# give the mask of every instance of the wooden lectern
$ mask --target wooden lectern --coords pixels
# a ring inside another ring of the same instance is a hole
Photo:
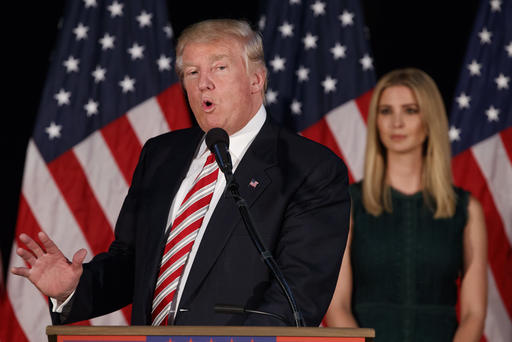
[[[251,342],[362,342],[373,341],[375,336],[374,330],[366,328],[306,328],[284,327],[252,327],[230,326],[182,326],[162,327],[140,326],[59,326],[48,326],[46,330],[49,342],[130,342]]]

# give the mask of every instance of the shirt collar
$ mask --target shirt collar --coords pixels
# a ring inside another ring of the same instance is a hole
[[[263,105],[262,104],[258,111],[244,127],[229,137],[230,139],[229,150],[234,168],[236,167],[250,145],[262,127],[266,119],[267,114]],[[203,156],[204,153],[208,152],[204,137],[203,138],[197,156]]]

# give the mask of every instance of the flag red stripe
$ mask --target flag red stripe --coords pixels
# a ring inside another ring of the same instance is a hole
[[[455,184],[471,192],[480,202],[484,210],[488,240],[488,254],[489,262],[497,287],[510,318],[512,319],[512,283],[512,273],[505,270],[512,270],[512,261],[511,246],[505,233],[504,226],[500,215],[495,205],[485,179],[471,151],[467,150],[452,159],[452,165]]]
[[[370,101],[373,91],[373,87],[372,89],[368,91],[362,95],[356,98],[355,101],[359,110],[360,113],[366,125],[367,123],[368,114]]]
[[[70,150],[48,164],[48,168],[78,224],[81,228],[86,239],[92,251],[95,255],[106,250],[114,238],[113,231],[89,184],[86,176],[78,160],[72,150]]]
[[[7,291],[2,291],[0,294],[0,316],[2,320],[2,324],[0,324],[0,341],[5,342],[9,341],[24,342],[29,342],[28,339],[24,333],[22,328],[17,320],[13,309],[7,295]]]
[[[192,122],[181,86],[179,83],[175,83],[157,96],[156,97],[166,120],[169,126],[170,130],[184,129],[192,126]]]
[[[324,117],[313,125],[307,128],[300,133],[307,138],[320,143],[332,150],[338,156],[345,161],[345,159],[337,143],[335,138]],[[354,182],[353,174],[347,162],[345,162],[348,172],[349,180],[350,184]]]
[[[122,173],[127,184],[131,184],[131,179],[137,163],[140,153],[142,149],[141,144],[125,114],[100,130],[118,166]]]
[[[507,153],[509,160],[510,163],[512,163],[512,127],[509,127],[509,128],[502,131],[500,133],[501,138],[503,142],[504,147]]]

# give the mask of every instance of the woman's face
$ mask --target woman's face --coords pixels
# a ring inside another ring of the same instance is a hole
[[[422,113],[414,94],[410,88],[401,85],[397,85],[386,88],[381,94],[377,110],[377,126],[381,142],[386,148],[388,154],[393,153],[399,154],[412,153],[422,153],[423,144],[427,136],[426,129],[422,119]]]

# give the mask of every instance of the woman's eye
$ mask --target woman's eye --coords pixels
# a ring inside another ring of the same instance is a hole
[[[382,114],[385,115],[391,113],[390,109],[388,108],[381,108],[378,110],[378,114]]]
[[[406,108],[406,113],[409,114],[415,114],[419,113],[419,109],[414,107],[410,107]]]

